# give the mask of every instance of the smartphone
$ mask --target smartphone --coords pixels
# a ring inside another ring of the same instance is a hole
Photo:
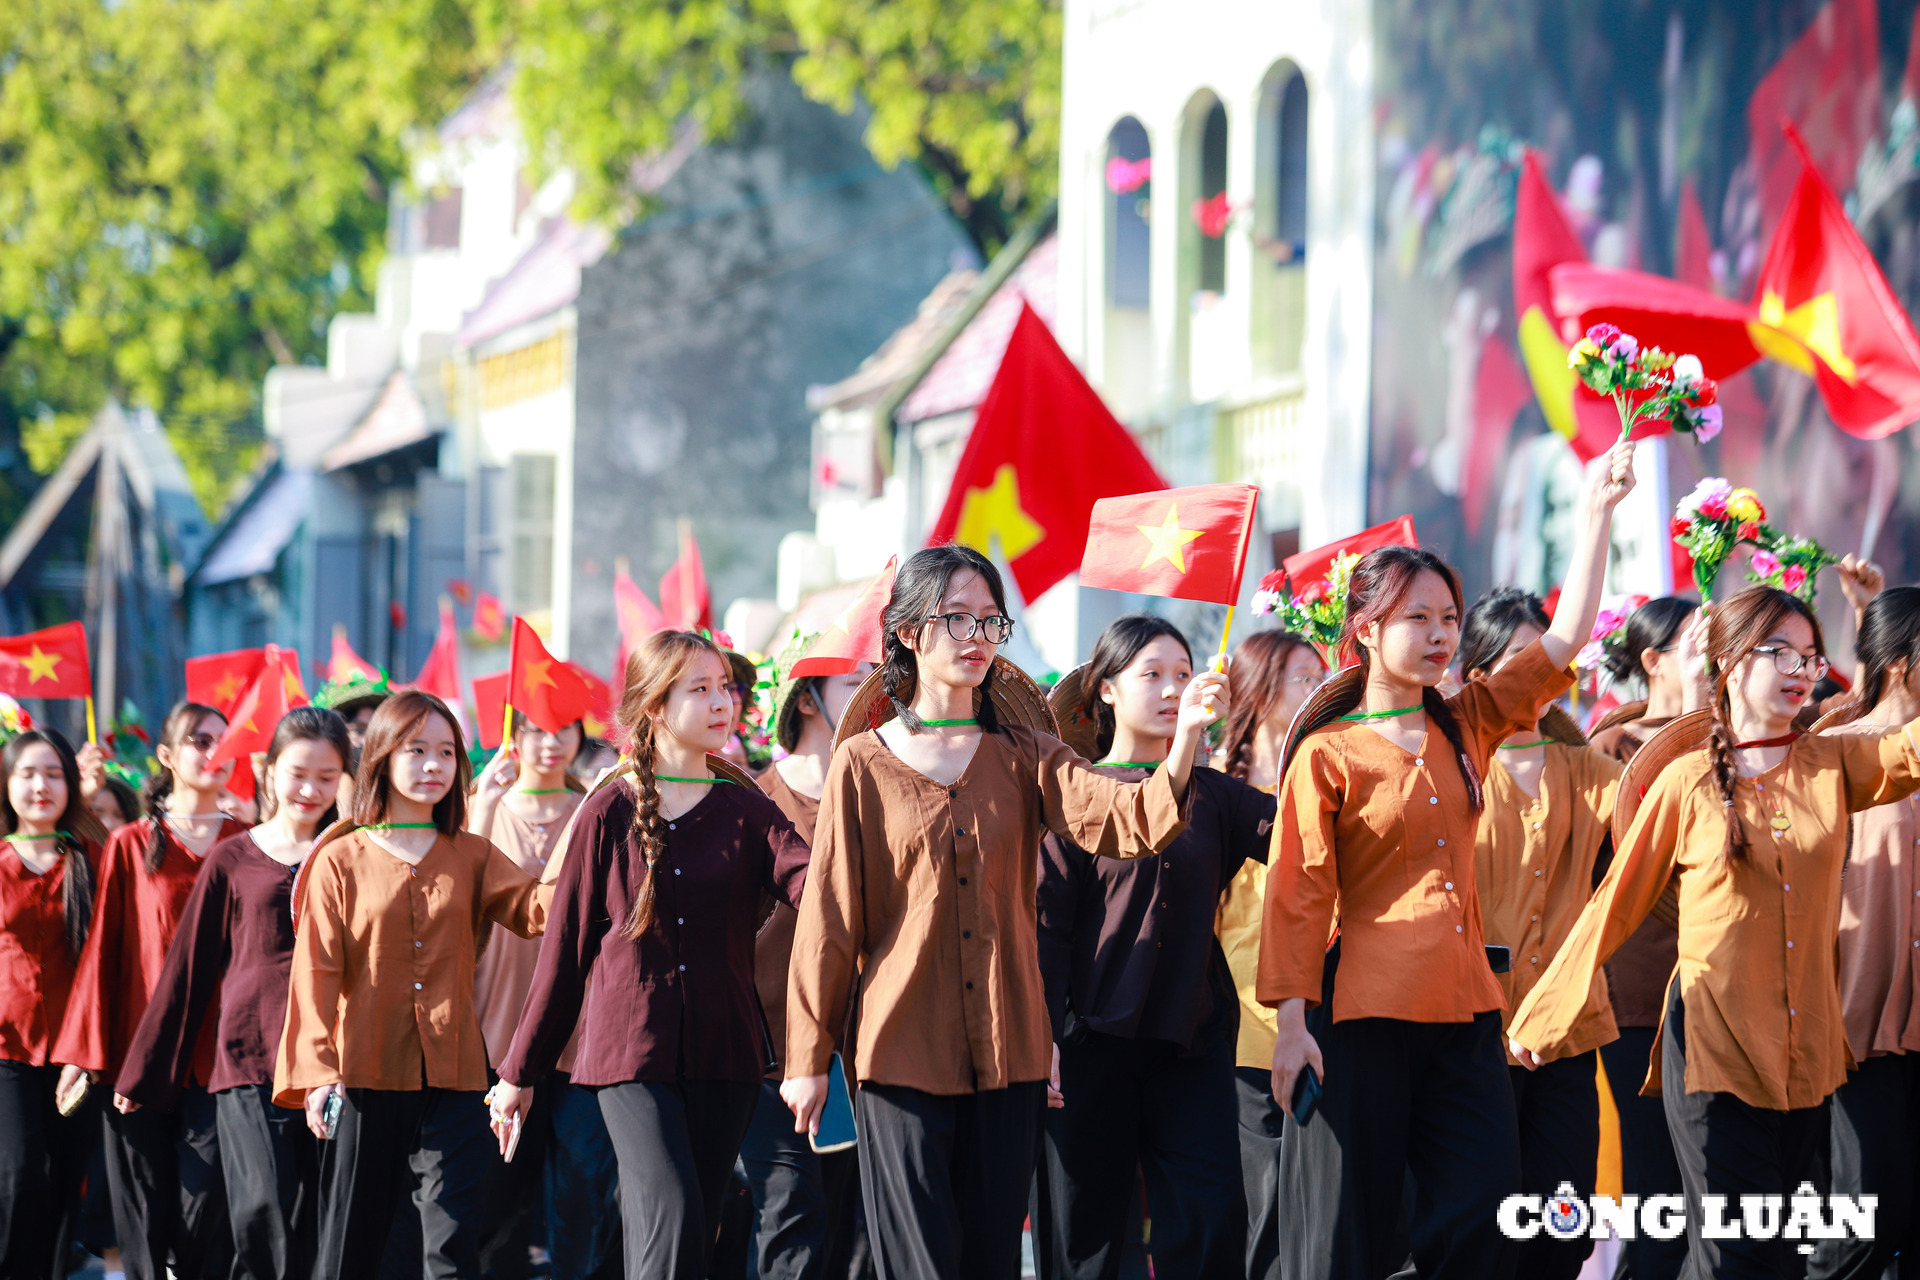
[[[1491,971],[1496,974],[1508,973],[1511,969],[1511,949],[1506,945],[1486,944],[1485,951]]]
[[[511,1121],[507,1144],[503,1157],[504,1162],[511,1163],[521,1137],[523,1123],[521,1115],[516,1114]]]
[[[328,1098],[323,1107],[322,1124],[325,1138],[330,1140],[336,1137],[344,1105],[343,1094],[336,1089]]]
[[[1310,1065],[1305,1065],[1297,1077],[1289,1111],[1295,1123],[1303,1127],[1309,1122],[1316,1110],[1322,1095],[1322,1088],[1319,1075]]]
[[[77,1076],[75,1082],[66,1093],[57,1095],[55,1100],[58,1113],[64,1117],[72,1116],[84,1102],[89,1092],[90,1084],[88,1077],[84,1073]]]
[[[816,1153],[830,1153],[854,1147],[858,1140],[857,1126],[840,1053],[835,1053],[829,1065],[827,1098],[821,1114],[817,1131],[809,1136],[810,1145]]]

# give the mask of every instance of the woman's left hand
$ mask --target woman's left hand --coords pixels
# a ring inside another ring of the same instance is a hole
[[[90,742],[80,748],[76,755],[82,798],[89,798],[99,791],[104,784],[107,754],[101,746]]]

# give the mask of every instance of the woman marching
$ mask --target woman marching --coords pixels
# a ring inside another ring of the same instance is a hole
[[[689,632],[654,633],[630,658],[618,722],[630,743],[631,775],[602,785],[580,808],[556,888],[552,920],[493,1103],[494,1124],[504,1149],[579,1023],[580,1043],[572,1080],[595,1090],[618,1161],[626,1274],[633,1280],[698,1280],[712,1248],[719,1204],[756,1103],[769,1056],[753,976],[753,946],[762,892],[796,906],[806,874],[808,848],[773,802],[727,765],[716,775],[714,760],[734,731],[728,660],[709,640]]]
[[[223,840],[210,851],[184,907],[166,962],[122,1066],[115,1089],[133,1103],[163,1112],[176,1106],[189,1080],[207,1016],[217,1005],[216,1058],[206,1085],[214,1100],[220,1156],[239,1274],[257,1280],[304,1280],[311,1268],[317,1215],[317,1154],[297,1112],[273,1105],[272,1079],[285,1013],[293,946],[291,894],[295,876],[319,832],[333,820],[336,792],[351,752],[344,721],[334,712],[304,706],[287,713],[276,728],[265,757],[264,821],[251,831]]]
[[[1604,965],[1618,1037],[1599,1049],[1620,1122],[1622,1193],[1641,1197],[1684,1194],[1681,1177],[1660,1097],[1641,1095],[1661,1022],[1667,985],[1678,960],[1678,937],[1671,923],[1650,914]],[[1622,644],[1609,652],[1604,666],[1616,686],[1643,689],[1646,697],[1615,709],[1594,726],[1589,746],[1626,766],[1644,742],[1685,712],[1706,707],[1712,700],[1701,663],[1684,661],[1680,650],[1699,608],[1695,601],[1663,596],[1643,603],[1626,619]],[[1643,1232],[1621,1246],[1634,1280],[1675,1280],[1686,1260],[1685,1238],[1660,1239]]]
[[[1036,952],[1035,893],[1041,835],[1048,830],[1099,856],[1138,856],[1163,850],[1180,831],[1196,750],[1226,693],[1224,676],[1201,674],[1185,690],[1168,760],[1143,782],[1122,782],[1099,773],[1049,732],[1012,722],[998,698],[1033,694],[1032,723],[1052,723],[1030,682],[993,653],[1011,633],[1000,576],[990,561],[965,546],[947,545],[919,551],[901,566],[883,617],[885,660],[861,697],[882,689],[876,704],[850,711],[824,785],[814,876],[800,911],[788,1000],[788,1050],[783,1094],[801,1131],[815,1130],[827,1095],[827,1069],[846,1025],[856,977],[861,991],[855,1065],[863,1190],[877,1269],[888,1280],[1001,1280],[1019,1275],[1021,1235],[1052,1054],[1045,999]],[[871,732],[857,732],[889,706],[896,719]]]
[[[182,702],[166,717],[155,752],[163,770],[148,786],[148,820],[120,827],[106,843],[96,894],[95,916],[53,1057],[65,1065],[63,1088],[83,1071],[93,1079],[117,1080],[202,864],[214,845],[246,830],[219,811],[218,800],[234,767],[232,761],[209,770],[210,756],[228,724],[218,711],[202,705]],[[119,1094],[100,1108],[105,1121],[107,1181],[124,1270],[129,1280],[164,1280],[169,1270],[181,1280],[228,1276],[232,1255],[214,1100],[207,1087],[215,1062],[210,1038],[201,1041],[177,1105],[170,1111],[140,1109]]]
[[[1915,974],[1920,971],[1920,914],[1913,905],[1920,897],[1915,852],[1920,849],[1920,796],[1854,813],[1849,858],[1842,884],[1839,932],[1841,1010],[1854,1067],[1834,1097],[1830,1145],[1833,1192],[1878,1197],[1875,1238],[1824,1241],[1817,1246],[1807,1273],[1818,1280],[1879,1280],[1898,1252],[1904,1274],[1920,1263],[1920,1043],[1920,1009],[1915,1002]],[[1818,726],[1828,735],[1877,736],[1920,717],[1920,588],[1906,586],[1883,591],[1866,606],[1857,638],[1854,696]]]
[[[1310,1067],[1325,1089],[1318,1110],[1337,1150],[1338,1173],[1305,1168],[1292,1194],[1315,1207],[1299,1234],[1312,1244],[1307,1273],[1370,1278],[1393,1273],[1411,1254],[1422,1277],[1481,1280],[1510,1270],[1495,1210],[1521,1183],[1519,1136],[1500,1033],[1503,994],[1485,950],[1473,852],[1489,758],[1497,743],[1535,724],[1541,707],[1570,685],[1568,666],[1597,615],[1612,510],[1633,486],[1630,446],[1618,446],[1592,469],[1559,614],[1547,632],[1511,661],[1447,699],[1436,690],[1458,648],[1462,601],[1454,570],[1430,553],[1398,546],[1373,550],[1353,570],[1341,648],[1359,667],[1322,691],[1292,734],[1298,744],[1283,773],[1262,940],[1258,997],[1277,1008],[1274,1096],[1291,1110],[1298,1078]],[[1408,1172],[1414,1185],[1408,1236],[1397,1230]],[[1331,998],[1331,1018],[1321,1011],[1319,1038],[1308,1031],[1306,1010]],[[1327,952],[1337,910],[1339,945]]]
[[[1155,1273],[1206,1280],[1241,1280],[1245,1273],[1245,1196],[1239,1172],[1233,1063],[1237,1010],[1232,980],[1213,930],[1216,906],[1245,861],[1266,859],[1275,806],[1273,797],[1209,768],[1193,770],[1188,827],[1155,858],[1095,858],[1051,831],[1042,841],[1038,896],[1039,958],[1057,1054],[1057,1086],[1064,1104],[1045,1115],[1043,1172],[1052,1238],[1039,1241],[1041,1276],[1113,1280],[1120,1272],[1132,1188],[1143,1169],[1152,1228],[1149,1249]],[[1103,774],[1137,782],[1164,764],[1179,725],[1182,694],[1194,675],[1191,654],[1181,631],[1163,619],[1135,614],[1108,625],[1072,687],[1058,691],[1080,703],[1071,709],[1098,725],[1094,751]]]
[[[1744,1232],[1737,1239],[1703,1229],[1703,1196],[1789,1196],[1817,1178],[1829,1141],[1826,1100],[1846,1079],[1848,1052],[1836,963],[1841,878],[1850,814],[1898,800],[1920,787],[1920,760],[1913,724],[1879,734],[1801,736],[1791,727],[1828,665],[1817,620],[1808,605],[1789,593],[1757,586],[1713,607],[1705,645],[1715,704],[1706,745],[1680,754],[1659,772],[1640,801],[1609,872],[1547,974],[1519,1008],[1510,1028],[1513,1051],[1529,1067],[1554,1054],[1572,1037],[1599,965],[1647,915],[1671,883],[1678,887],[1679,964],[1668,990],[1658,1061],[1647,1085],[1660,1089],[1686,1192],[1689,1277],[1789,1275],[1801,1264],[1791,1240]]]
[[[372,715],[354,789],[354,825],[337,825],[306,860],[294,889],[295,937],[285,1024],[274,1072],[274,1100],[283,1107],[305,1108],[308,1129],[326,1142],[321,1153],[321,1220],[314,1276],[322,1280],[376,1275],[397,1207],[410,1198],[420,1223],[424,1274],[434,1280],[478,1276],[481,1177],[492,1161],[483,1094],[487,1086],[486,1056],[473,996],[476,959],[489,921],[527,937],[542,931],[550,892],[487,841],[464,831],[469,765],[456,720],[439,698],[412,690],[392,696]]]
[[[1476,883],[1487,944],[1508,950],[1509,968],[1498,975],[1507,1011],[1514,1010],[1550,964],[1612,858],[1609,835],[1620,763],[1581,744],[1571,722],[1553,716],[1508,737],[1494,752],[1483,783],[1484,808],[1476,837]],[[1596,1050],[1616,1034],[1605,982],[1596,978],[1572,1037],[1555,1059],[1531,1074],[1515,1063],[1510,1069],[1520,1141],[1521,1191],[1546,1198],[1565,1183],[1584,1196],[1592,1195],[1599,1151],[1599,1109]],[[1460,668],[1468,681],[1486,681],[1546,633],[1552,622],[1537,595],[1503,587],[1480,599],[1469,612],[1462,632]],[[1593,1246],[1590,1239],[1563,1240],[1542,1234],[1515,1247],[1515,1274],[1535,1280],[1573,1280]]]
[[[1246,1277],[1250,1280],[1279,1280],[1281,1274],[1279,1177],[1283,1111],[1273,1098],[1271,1073],[1275,1035],[1275,1013],[1255,998],[1261,926],[1268,869],[1263,858],[1247,860],[1233,878],[1220,905],[1215,926],[1238,997],[1239,1019],[1235,1056],[1239,1148],[1247,1209]],[[1271,631],[1250,635],[1236,649],[1228,675],[1233,707],[1216,760],[1222,772],[1271,795],[1277,788],[1283,744],[1294,717],[1327,678],[1326,667],[1307,638],[1289,632]]]
[[[92,924],[96,865],[105,836],[82,799],[79,768],[72,749],[56,730],[42,729],[17,734],[0,753],[0,825],[4,825],[5,851],[0,853],[0,1131],[7,1137],[0,1145],[0,1275],[10,1280],[55,1280],[67,1274],[67,1257],[91,1149],[100,1136],[89,1104],[76,1109],[57,1088],[60,1073],[49,1053],[68,1002],[77,963]]]
[[[554,1280],[585,1280],[596,1273],[619,1250],[617,1180],[613,1151],[594,1094],[571,1083],[576,1043],[570,1041],[553,1072],[543,1081],[514,1162],[494,1165],[487,1174],[486,1245],[482,1262],[489,1275],[517,1276],[529,1273],[526,1250],[542,1217]],[[515,711],[510,742],[480,774],[468,819],[469,832],[488,840],[529,875],[542,878],[586,792],[570,773],[586,737],[579,721],[552,734]],[[475,999],[489,1063],[497,1070],[507,1055],[537,964],[541,941],[495,933],[476,966]]]

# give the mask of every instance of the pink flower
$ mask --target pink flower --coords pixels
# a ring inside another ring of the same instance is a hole
[[[1713,494],[1703,499],[1700,503],[1698,509],[1700,514],[1710,519],[1718,520],[1726,517],[1726,496],[1721,494]]]
[[[1590,327],[1585,336],[1593,344],[1604,351],[1616,340],[1622,336],[1622,331],[1612,324],[1602,323]]]
[[[1150,182],[1152,162],[1150,156],[1133,162],[1120,157],[1114,157],[1108,161],[1105,175],[1108,189],[1117,194],[1129,194]]]
[[[1714,439],[1722,431],[1722,410],[1717,403],[1708,405],[1701,409],[1695,420],[1694,434],[1698,442],[1703,444]]]
[[[1795,564],[1784,567],[1782,574],[1782,585],[1788,592],[1797,592],[1804,584],[1807,578],[1807,573],[1803,566]]]
[[[1631,335],[1622,333],[1617,336],[1612,343],[1603,349],[1610,358],[1624,363],[1631,362],[1639,352],[1639,346],[1636,338]]]
[[[1764,549],[1756,549],[1751,556],[1751,566],[1754,573],[1763,578],[1771,578],[1780,573],[1782,566],[1776,555]]]
[[[1595,623],[1590,634],[1590,639],[1599,640],[1611,634],[1625,622],[1625,615],[1623,611],[1603,608],[1597,613]]]
[[[1584,670],[1593,670],[1598,668],[1604,663],[1607,656],[1606,646],[1601,640],[1595,639],[1581,649],[1575,658],[1576,666]]]

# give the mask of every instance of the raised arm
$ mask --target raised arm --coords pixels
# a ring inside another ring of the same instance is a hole
[[[1635,486],[1631,443],[1620,443],[1590,465],[1579,517],[1579,527],[1567,575],[1551,627],[1541,641],[1555,667],[1566,669],[1588,640],[1598,612],[1609,551],[1611,522],[1614,509]]]
[[[1039,731],[1020,729],[1013,732],[1023,758],[1031,763],[1042,802],[1042,820],[1045,828],[1091,855],[1120,858],[1140,857],[1161,851],[1184,829],[1190,786],[1175,787],[1173,757],[1140,782],[1123,781],[1102,773],[1060,740]],[[1192,762],[1189,758],[1185,768],[1190,782]]]
[[[1848,810],[1855,812],[1900,800],[1920,789],[1920,720],[1892,729],[1881,735],[1834,735],[1832,739],[1840,748],[1842,769],[1845,776]]]

